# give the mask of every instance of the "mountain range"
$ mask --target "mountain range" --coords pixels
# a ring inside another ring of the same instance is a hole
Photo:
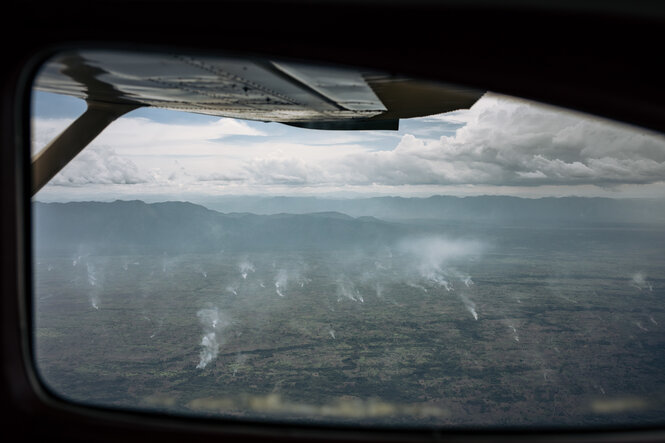
[[[227,211],[220,212],[189,202],[146,203],[137,201],[45,203],[33,203],[33,226],[35,251],[39,254],[75,254],[83,249],[112,254],[215,252],[223,250],[240,251],[274,251],[314,249],[331,250],[356,247],[369,248],[393,243],[402,236],[432,233],[460,235],[477,235],[489,229],[568,225],[589,226],[648,222],[661,225],[665,222],[664,204],[655,200],[619,200],[596,198],[524,199],[512,197],[470,197],[464,198],[438,196],[425,199],[388,197],[350,200],[334,200],[286,197],[233,199],[218,202],[217,207]],[[258,212],[233,212],[234,208]]]
[[[354,217],[371,216],[386,220],[404,220],[421,219],[469,221],[490,223],[503,222],[559,222],[620,223],[665,222],[665,199],[626,199],[571,197],[550,197],[534,199],[508,196],[483,196],[461,197],[437,195],[426,198],[404,197],[379,197],[343,199],[312,197],[253,197],[241,196],[213,197],[200,201],[205,207],[223,212],[248,212],[256,214],[268,214],[285,213],[300,214],[327,211],[340,212]]]

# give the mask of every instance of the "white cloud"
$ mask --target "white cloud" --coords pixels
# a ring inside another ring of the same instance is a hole
[[[245,168],[248,176],[251,176],[254,183],[263,184],[291,184],[296,185],[315,184],[325,182],[325,174],[323,169],[318,165],[306,161],[301,158],[289,157],[283,158],[272,156],[264,158],[256,158],[249,161]]]
[[[236,135],[257,136],[264,136],[265,133],[249,126],[246,122],[225,118],[210,123],[194,125],[162,123],[139,117],[137,118],[122,118],[112,124],[98,139],[98,143],[112,143],[116,145],[129,148],[136,147],[143,147],[148,144],[178,144],[213,140]]]
[[[112,123],[92,142],[90,146],[97,146],[104,145],[113,147],[119,154],[132,156],[149,154],[154,155],[204,155],[217,154],[218,150],[213,141],[235,136],[247,136],[264,137],[266,133],[255,128],[243,121],[225,118],[203,124],[178,124],[157,122],[143,117],[123,117]],[[37,152],[58,135],[71,123],[72,119],[55,119],[33,118],[33,153]]]
[[[81,153],[52,179],[51,184],[62,186],[79,186],[89,184],[137,184],[151,182],[151,177],[139,169],[132,161],[117,155],[112,148],[101,146],[90,146]]]
[[[420,184],[527,185],[565,185],[588,184],[602,186],[621,184],[644,184],[662,181],[665,177],[665,138],[629,127],[616,125],[601,120],[524,101],[488,94],[470,110],[455,112],[454,120],[467,122],[452,136],[444,136],[437,140],[421,139],[409,134],[404,135],[394,150],[350,155],[330,167],[356,171],[354,184],[377,183],[392,185]]]

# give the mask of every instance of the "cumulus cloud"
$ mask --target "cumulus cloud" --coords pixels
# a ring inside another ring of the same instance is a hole
[[[89,146],[53,178],[50,184],[64,186],[78,186],[88,184],[137,184],[151,182],[151,177],[142,171],[130,160],[117,154],[112,148],[104,146]]]
[[[309,162],[301,158],[290,157],[282,158],[273,155],[265,158],[255,158],[246,163],[245,169],[248,175],[252,177],[255,183],[266,184],[282,184],[301,185],[325,182],[325,173],[323,168],[314,162]]]
[[[233,136],[264,136],[264,132],[252,127],[246,122],[224,118],[218,119],[202,124],[169,124],[138,117],[124,117],[114,122],[106,129],[50,182],[51,185],[66,186],[78,186],[86,184],[138,184],[147,183],[167,185],[179,185],[185,182],[219,180],[229,175],[201,171],[196,164],[186,166],[177,160],[178,156],[197,158],[203,158],[218,154],[220,150],[216,141]],[[67,127],[74,119],[50,119],[34,117],[32,128],[32,154],[36,154]]]
[[[512,99],[496,95],[486,95],[472,109],[455,113],[452,121],[467,123],[452,136],[445,136],[435,140],[421,139],[409,134],[404,135],[394,150],[353,155],[343,160],[343,166],[365,165],[357,169],[357,182],[375,182],[392,185],[407,184],[475,184],[508,185],[587,184],[600,185],[653,183],[665,179],[665,138],[656,135],[571,112],[567,112],[525,101]]]
[[[245,170],[253,183],[306,185],[359,186],[448,185],[531,186],[560,185],[592,185],[604,187],[626,184],[649,184],[663,181],[665,177],[665,137],[576,113],[535,103],[487,93],[472,109],[423,119],[433,124],[443,122],[465,124],[453,134],[434,139],[404,133],[395,148],[380,150],[357,150],[320,160],[292,155],[256,157],[245,163]]]
[[[253,127],[247,122],[233,119],[223,118],[211,121],[207,117],[205,123],[191,124],[178,124],[154,121],[143,117],[123,117],[115,121],[96,137],[91,146],[99,145],[112,146],[120,155],[204,155],[219,154],[219,141],[233,136],[243,136],[264,137],[266,133]],[[33,118],[33,153],[48,143],[65,129],[72,121],[67,119],[55,119]]]

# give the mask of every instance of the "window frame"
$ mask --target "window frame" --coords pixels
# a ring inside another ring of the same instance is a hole
[[[99,7],[117,6],[118,10],[99,20],[99,27],[91,26],[86,17],[92,12],[76,2],[64,1],[60,12],[45,6],[30,25],[30,6],[42,6],[35,2],[16,8],[17,19],[32,35],[7,51],[2,72],[2,146],[0,168],[3,184],[1,191],[2,228],[0,236],[4,266],[0,272],[2,313],[3,406],[9,411],[10,433],[21,432],[33,436],[65,436],[70,439],[137,440],[152,437],[173,441],[185,438],[217,439],[221,437],[287,441],[345,439],[364,441],[398,440],[409,441],[441,438],[491,440],[502,437],[520,440],[546,439],[582,441],[602,439],[632,440],[665,439],[663,428],[575,430],[555,429],[512,429],[450,432],[443,429],[415,431],[390,431],[314,426],[296,427],[274,423],[242,422],[174,417],[145,412],[131,412],[71,404],[55,396],[40,383],[34,369],[31,339],[31,283],[30,134],[30,86],[39,66],[54,53],[73,48],[100,47],[173,51],[175,47],[205,52],[218,49],[289,57],[304,49],[305,58],[345,63],[362,62],[363,52],[371,49],[371,41],[360,45],[361,49],[345,53],[346,45],[354,43],[351,37],[335,42],[319,38],[292,48],[288,47],[300,34],[287,31],[268,44],[256,37],[233,43],[215,43],[215,29],[206,29],[197,34],[195,22],[172,34],[160,26],[160,17],[174,27],[181,19],[175,10],[154,14],[154,3],[145,1],[123,21],[118,18],[135,6],[124,2],[108,2]],[[603,95],[609,91],[605,82],[595,91],[577,98],[573,92],[557,97],[562,85],[534,95],[535,86],[548,84],[555,80],[539,70],[531,82],[521,87],[509,77],[510,69],[503,69],[497,79],[489,79],[489,73],[480,73],[470,77],[472,86],[480,86],[484,77],[492,90],[591,111],[665,132],[665,97],[663,87],[654,91],[654,101],[645,101],[645,88],[653,83],[619,91],[618,106],[607,106]],[[406,2],[396,2],[392,13],[421,18],[442,13],[470,24],[475,13],[488,22],[498,10],[502,18],[508,18],[514,10],[507,8],[464,9],[458,5],[448,9],[424,3],[407,8]],[[604,16],[600,14],[581,17],[598,21],[603,37],[622,23],[637,34],[627,36],[628,43],[639,44],[645,36],[656,35],[665,23],[664,16],[642,17]],[[533,25],[559,20],[561,26],[571,24],[573,36],[581,37],[581,18],[555,11],[552,16],[527,9],[506,22],[516,27],[524,18],[530,18]],[[261,8],[260,25],[271,24],[271,16],[286,6],[302,5],[298,2],[269,2],[228,3],[226,13],[248,14],[252,6]],[[358,8],[345,4],[355,16],[353,23],[369,22],[376,17],[376,4],[358,1]],[[364,58],[371,65],[391,68],[410,58],[404,55],[386,63],[388,50]],[[437,65],[431,77],[458,82],[469,69],[442,68]],[[305,14],[313,21],[331,12],[332,20],[341,16],[328,2],[321,2]],[[185,19],[219,10],[203,1],[190,7]],[[627,83],[643,70],[656,69],[657,61],[645,60],[629,73]],[[608,52],[596,55],[603,65],[619,67],[624,59],[612,60]],[[119,26],[120,22],[130,27],[120,39],[104,33]],[[507,45],[502,67],[514,61],[512,47]],[[409,68],[414,76],[423,76],[427,63]],[[522,47],[513,41],[519,52],[537,48],[534,42],[525,42]],[[129,23],[142,18],[150,23],[140,30]],[[624,71],[609,74],[609,78],[620,79]],[[279,32],[279,23],[273,23],[267,29]],[[534,57],[542,64],[547,65],[547,57]],[[233,25],[231,31],[240,33],[241,25]],[[388,25],[397,25],[398,19],[387,19]],[[317,42],[331,45],[321,50]],[[486,37],[491,33],[485,29],[480,35]],[[573,42],[565,39],[564,48]],[[414,44],[414,36],[405,40]],[[565,66],[553,72],[565,72]],[[49,15],[54,22],[47,26]],[[36,33],[43,27],[44,35]],[[601,75],[600,69],[591,75]]]

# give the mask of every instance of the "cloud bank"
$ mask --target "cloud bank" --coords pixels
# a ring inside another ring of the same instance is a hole
[[[109,146],[90,146],[84,150],[58,174],[52,179],[51,184],[62,186],[79,186],[89,184],[139,184],[151,181],[151,177],[140,170],[136,164],[127,158],[120,156]]]
[[[575,113],[561,111],[548,107],[495,95],[487,95],[468,111],[451,116],[467,123],[452,136],[445,136],[435,140],[429,140],[405,134],[394,150],[361,154],[348,157],[342,161],[341,168],[353,174],[354,183],[377,183],[393,185],[414,184],[459,184],[525,186],[587,184],[599,186],[609,186],[619,184],[646,184],[662,181],[665,176],[665,138]]]

